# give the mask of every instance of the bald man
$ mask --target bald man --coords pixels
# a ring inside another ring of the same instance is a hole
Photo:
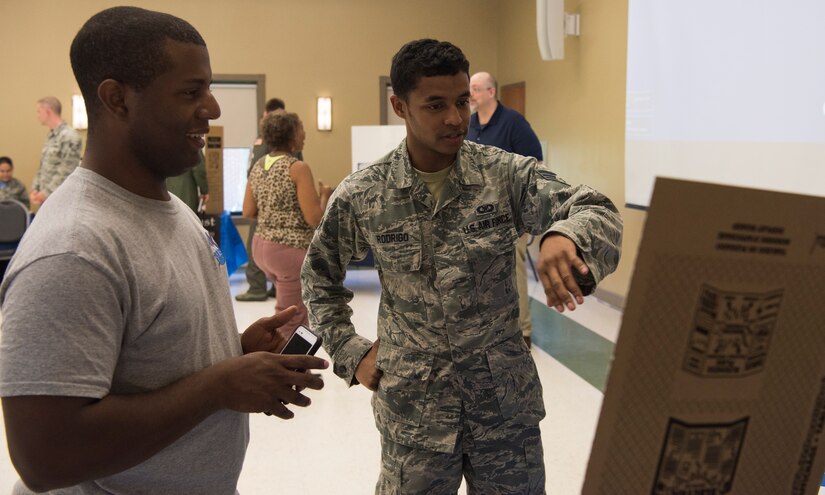
[[[543,160],[542,150],[538,138],[527,121],[520,113],[503,105],[497,99],[497,83],[494,77],[486,72],[479,72],[472,76],[470,82],[470,104],[473,111],[468,132],[466,139],[481,144],[495,146],[506,151],[534,157],[539,161]]]
[[[540,142],[527,121],[520,113],[503,105],[497,99],[497,83],[494,77],[487,72],[478,72],[470,78],[470,104],[473,111],[466,139],[481,144],[494,146],[506,151],[536,158],[539,162],[544,161]],[[522,334],[527,344],[531,346],[532,323],[530,313],[526,266],[528,236],[524,235],[517,241],[516,257],[517,265],[516,270],[519,295],[519,321]]]

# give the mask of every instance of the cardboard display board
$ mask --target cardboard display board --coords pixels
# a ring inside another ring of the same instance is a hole
[[[209,197],[205,207],[205,213],[212,215],[218,215],[222,214],[224,210],[223,177],[223,126],[210,126],[210,130],[206,137],[206,147],[204,151],[207,176],[207,181],[209,192]]]
[[[825,468],[825,214],[825,198],[787,194],[659,178],[656,183],[634,273],[582,493],[587,494],[816,494]]]

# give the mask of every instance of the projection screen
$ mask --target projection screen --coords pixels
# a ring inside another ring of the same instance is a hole
[[[825,30],[825,0],[629,0],[626,124],[626,201],[629,207],[648,207],[655,176],[661,176],[821,196],[825,195]]]

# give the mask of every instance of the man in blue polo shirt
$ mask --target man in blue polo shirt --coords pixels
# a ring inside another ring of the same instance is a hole
[[[497,99],[497,84],[495,78],[487,72],[480,72],[473,75],[470,80],[470,103],[473,110],[466,139],[481,144],[494,146],[521,155],[534,157],[541,162],[543,158],[540,142],[527,121],[520,113],[501,104]],[[532,324],[529,307],[529,297],[527,285],[526,259],[527,253],[527,236],[525,235],[517,242],[516,257],[517,265],[516,269],[519,298],[519,320],[523,336],[529,347],[531,344]]]
[[[497,99],[497,83],[493,76],[486,72],[480,72],[473,75],[470,80],[470,103],[474,112],[471,116],[469,129],[466,139],[481,144],[496,146],[506,151],[534,157],[539,161],[543,160],[541,145],[536,135],[527,121],[520,113],[503,105]]]

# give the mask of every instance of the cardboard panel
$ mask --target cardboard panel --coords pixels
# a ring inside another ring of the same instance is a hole
[[[639,252],[582,493],[587,494],[816,494],[825,468],[822,430],[825,419],[825,208],[825,198],[805,196],[666,179],[657,180]]]
[[[209,198],[206,204],[205,211],[207,214],[218,215],[224,211],[223,176],[223,126],[210,126],[210,130],[206,137],[205,162],[209,192]]]

